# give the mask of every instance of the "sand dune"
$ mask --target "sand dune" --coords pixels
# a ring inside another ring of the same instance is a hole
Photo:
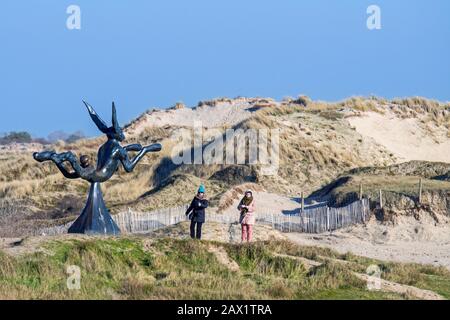
[[[425,264],[429,264],[437,266],[443,266],[450,270],[450,224],[446,223],[439,225],[435,225],[431,218],[418,221],[411,217],[403,217],[396,226],[392,226],[378,222],[373,219],[366,226],[360,225],[326,234],[312,234],[290,233],[286,236],[291,240],[302,245],[308,245],[329,247],[342,253],[350,252],[354,254],[377,259],[399,262],[409,262]]]
[[[145,114],[132,123],[127,129],[129,134],[138,134],[146,128],[151,127],[178,126],[187,127],[193,126],[195,122],[200,122],[202,127],[210,128],[235,125],[251,117],[252,113],[256,111],[255,104],[255,99],[249,99],[243,98],[241,99],[235,99],[231,101],[216,102],[214,106],[205,105],[193,108],[186,107],[177,109],[155,110]]]
[[[379,144],[384,146],[394,154],[400,162],[415,160],[446,162],[450,162],[450,140],[445,129],[439,127],[430,125],[429,132],[427,132],[420,118],[409,118],[403,119],[388,111],[383,114],[374,112],[369,112],[362,114],[364,115],[347,118],[351,125],[363,136],[372,138]]]

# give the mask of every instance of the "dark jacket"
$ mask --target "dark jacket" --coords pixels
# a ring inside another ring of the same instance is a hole
[[[208,200],[204,199],[200,199],[196,197],[195,196],[186,212],[186,215],[189,215],[192,211],[192,215],[189,217],[192,221],[197,222],[204,223],[205,221],[205,210],[208,206]]]

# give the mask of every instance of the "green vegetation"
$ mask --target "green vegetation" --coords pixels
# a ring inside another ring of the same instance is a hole
[[[408,176],[372,176],[368,175],[366,176],[351,176],[349,180],[344,184],[336,188],[335,192],[341,193],[358,192],[360,183],[362,183],[364,188],[364,192],[372,193],[375,195],[381,189],[384,191],[390,191],[402,193],[410,195],[418,195],[418,188],[420,177]],[[433,180],[429,179],[423,179],[423,186],[424,190],[450,190],[450,182],[446,181]]]
[[[33,141],[33,140],[30,133],[26,132],[11,132],[2,137],[0,137],[0,145],[12,143],[29,143]]]
[[[337,255],[337,258],[350,262],[347,266],[356,271],[363,272],[371,265],[378,265],[382,272],[381,277],[386,280],[433,291],[441,295],[446,299],[450,299],[450,271],[444,267],[435,267],[427,265],[423,265],[414,263],[408,263],[404,264],[400,263],[388,262],[352,255],[354,254],[345,254],[341,255]]]
[[[15,257],[0,253],[0,298],[18,299],[402,299],[410,297],[393,293],[367,290],[365,282],[355,277],[353,271],[364,273],[368,265],[376,263],[382,267],[382,278],[435,291],[450,298],[450,274],[446,269],[410,264],[387,263],[350,255],[341,255],[329,249],[298,246],[290,242],[278,241],[242,245],[190,240],[130,238],[80,238],[81,239],[54,240],[45,244],[39,252]],[[67,266],[78,265],[81,270],[81,290],[68,290],[66,286],[67,276]],[[210,248],[222,249],[239,267],[237,271],[230,268]],[[295,257],[305,257],[323,263],[312,268],[305,265]]]
[[[385,198],[385,204],[390,205],[394,203],[398,204],[401,197],[411,199],[408,201],[417,202],[419,194],[419,183],[422,178],[422,186],[423,194],[429,201],[432,205],[440,207],[445,211],[446,203],[450,189],[450,182],[448,178],[450,170],[450,165],[445,163],[420,161],[412,161],[384,167],[366,167],[353,169],[345,173],[337,179],[316,191],[310,196],[315,197],[328,197],[332,205],[344,205],[355,200],[358,196],[361,184],[363,189],[363,195],[372,199],[378,199],[380,190],[382,190]]]

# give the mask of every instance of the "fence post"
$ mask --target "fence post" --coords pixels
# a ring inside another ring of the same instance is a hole
[[[418,199],[420,205],[422,202],[422,196],[423,182],[422,178],[420,178],[419,183],[419,197]]]
[[[370,210],[370,201],[369,199],[365,201],[363,201],[364,215],[364,223],[366,223],[368,219]]]
[[[369,220],[370,216],[370,196],[367,197],[366,210],[366,221]]]
[[[362,200],[363,196],[363,190],[362,181],[359,186],[359,200]]]
[[[380,210],[381,209],[383,209],[383,202],[382,191],[380,188],[379,193]]]
[[[328,205],[326,209],[327,223],[327,231],[330,231],[330,217],[329,213],[329,209]]]
[[[303,214],[304,208],[304,193],[302,190],[301,195],[301,211]]]

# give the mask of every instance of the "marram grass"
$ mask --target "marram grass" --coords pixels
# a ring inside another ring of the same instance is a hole
[[[104,238],[56,240],[45,243],[39,252],[20,256],[11,256],[0,252],[0,298],[5,299],[404,299],[409,297],[392,293],[368,291],[365,283],[354,276],[353,271],[364,272],[367,266],[374,263],[382,266],[383,278],[402,283],[436,291],[445,297],[450,298],[450,275],[446,269],[418,265],[390,263],[348,255],[341,255],[328,249],[300,246],[284,241],[254,243],[249,245],[227,244],[206,241],[165,239],[125,238]],[[314,268],[308,268],[300,262],[284,255],[299,256],[318,261],[325,257],[353,262],[345,266],[329,260]],[[68,266],[79,266],[81,273],[80,290],[67,289]],[[239,271],[231,270],[211,252],[210,247],[219,248],[227,253],[230,259],[235,261],[239,267]]]

